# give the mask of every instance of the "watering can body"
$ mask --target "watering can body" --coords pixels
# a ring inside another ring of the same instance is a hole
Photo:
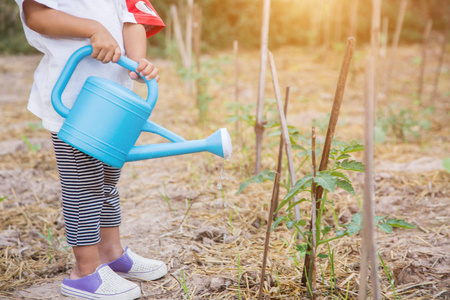
[[[52,91],[52,103],[55,109],[66,120],[58,133],[59,138],[65,142],[95,158],[113,167],[121,168],[125,162],[205,151],[227,158],[231,155],[231,142],[227,130],[222,128],[205,140],[187,141],[183,138],[153,122],[148,120],[155,105],[158,95],[158,89],[156,80],[145,80],[148,88],[148,96],[146,101],[133,92],[113,81],[107,79],[92,76],[87,79],[70,111],[61,101],[62,94],[75,68],[81,60],[92,53],[92,46],[85,46],[74,52],[68,61]],[[134,145],[143,131],[155,133],[167,138],[171,143],[138,146]],[[117,63],[126,69],[134,71],[139,64],[127,58],[122,56]]]

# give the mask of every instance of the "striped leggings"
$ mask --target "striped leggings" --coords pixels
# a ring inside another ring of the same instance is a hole
[[[119,195],[116,185],[120,176],[121,170],[107,165],[67,144],[58,138],[56,133],[52,133],[52,139],[61,182],[62,192],[63,212],[65,224],[67,243],[72,246],[84,246],[97,244],[100,240],[100,227],[115,227],[120,225],[121,221],[121,215],[119,199]]]

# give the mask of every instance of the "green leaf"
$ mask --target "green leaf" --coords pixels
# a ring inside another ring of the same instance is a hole
[[[273,231],[282,221],[286,219],[286,216],[281,216],[277,218],[276,219],[272,225],[271,227],[271,231]]]
[[[336,177],[338,177],[350,183],[351,183],[351,181],[347,175],[339,171],[334,171],[330,172],[330,174]]]
[[[296,182],[294,186],[292,188],[287,194],[280,204],[277,210],[278,210],[282,207],[294,196],[299,193],[303,191],[308,187],[310,187],[310,186],[312,179],[312,175],[308,174]]]
[[[337,187],[341,188],[345,190],[353,195],[355,195],[355,192],[353,187],[352,184],[346,181],[340,179],[338,180],[337,181]]]
[[[265,170],[260,173],[248,179],[241,184],[236,195],[240,194],[249,184],[254,183],[260,183],[267,180],[274,180],[275,174],[276,173],[268,170]]]
[[[344,148],[341,152],[343,154],[349,153],[362,151],[364,150],[364,146],[359,144],[355,144]]]
[[[374,217],[375,221],[375,226],[377,224],[382,220],[386,218],[386,216],[376,216]]]
[[[404,220],[393,218],[386,220],[386,223],[393,227],[395,227],[407,229],[412,229],[416,227],[416,226],[413,225],[404,221]]]
[[[364,172],[365,169],[363,164],[354,160],[350,160],[346,159],[339,165],[340,169],[349,170],[353,171]]]
[[[446,171],[450,173],[450,156],[449,158],[445,158],[443,161],[443,166]]]
[[[350,158],[351,156],[348,154],[343,154],[339,155],[336,159],[337,160],[341,160],[346,158]]]
[[[392,233],[393,229],[392,226],[391,226],[386,222],[382,222],[378,224],[377,223],[377,227],[381,230],[386,233]]]
[[[323,259],[329,258],[328,257],[328,255],[326,254],[318,254],[317,257]]]
[[[353,215],[351,219],[351,222],[359,225],[362,226],[362,213],[357,213]]]
[[[7,196],[2,196],[4,197],[0,197],[0,202],[1,202],[9,197]]]
[[[323,237],[324,237],[331,231],[332,227],[333,226],[326,226],[322,229],[321,233],[322,232]]]
[[[320,171],[314,179],[315,183],[327,190],[334,192],[336,185],[336,181],[337,181],[334,176],[333,176],[327,171]]]
[[[304,254],[302,255],[306,254],[307,249],[307,245],[306,243],[304,244],[300,244],[295,246],[296,251],[299,252],[300,255]]]
[[[304,226],[308,223],[307,222],[306,220],[301,220],[297,221],[289,220],[290,221],[286,221],[286,227],[289,229],[293,228],[295,226]]]
[[[338,230],[337,229],[336,234],[338,237],[342,237],[342,236],[346,235],[346,231],[344,230]]]
[[[351,236],[355,234],[361,230],[362,228],[361,226],[354,223],[348,223],[350,224],[345,224],[344,227],[346,228],[346,232],[348,236]]]

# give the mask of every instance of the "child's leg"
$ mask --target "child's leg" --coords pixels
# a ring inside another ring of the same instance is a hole
[[[58,139],[56,135],[52,133],[52,136],[61,183],[63,203],[63,213],[65,222],[66,234],[68,244],[72,246],[76,259],[76,263],[71,275],[72,279],[80,278],[94,272],[101,262],[98,250],[98,244],[100,240],[100,216],[103,206],[104,193],[103,186],[103,164],[99,161],[89,156]]]
[[[103,206],[100,217],[100,232],[101,240],[98,246],[99,253],[102,263],[108,263],[120,257],[123,253],[123,249],[120,242],[120,235],[119,226],[121,222],[120,197],[116,186],[120,178],[121,170],[116,168],[111,167],[103,163],[104,175],[104,199]]]

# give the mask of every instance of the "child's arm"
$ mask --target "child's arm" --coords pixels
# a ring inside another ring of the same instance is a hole
[[[155,77],[158,82],[159,78],[158,73],[158,69],[150,62],[146,58],[147,47],[146,42],[146,33],[144,25],[131,23],[125,23],[123,29],[124,47],[128,58],[137,61],[139,65],[136,71],[149,80]],[[140,77],[134,72],[130,72],[130,77],[135,80],[139,80]]]
[[[106,28],[98,22],[93,20],[76,17],[71,15],[48,7],[32,0],[25,0],[23,3],[23,11],[26,24],[31,29],[39,33],[53,37],[69,38],[73,37],[80,38],[89,38],[93,49],[92,57],[105,63],[111,61],[116,62],[120,59],[121,51],[119,45]]]

